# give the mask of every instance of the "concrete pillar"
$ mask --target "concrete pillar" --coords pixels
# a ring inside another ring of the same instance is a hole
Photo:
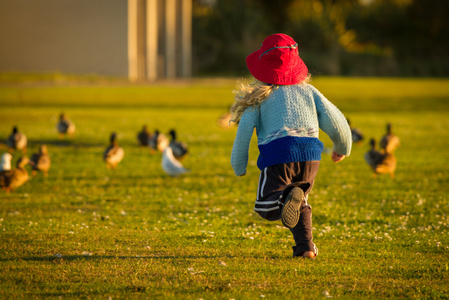
[[[185,77],[191,77],[192,61],[192,0],[128,0],[128,44],[129,78],[132,81],[143,80],[153,81],[159,77],[174,78],[178,76]]]
[[[158,13],[157,0],[146,0],[146,54],[147,58],[146,62],[147,76],[147,80],[152,81],[158,78]]]
[[[130,80],[134,81],[138,80],[138,47],[137,20],[138,0],[128,0],[128,63],[128,75]]]
[[[165,0],[165,74],[167,78],[174,78],[176,75],[176,13],[176,0]]]
[[[137,61],[138,69],[138,80],[145,80],[146,76],[146,60],[147,58],[146,47],[146,0],[138,0],[137,17],[137,35],[138,39],[137,43],[138,51],[138,57]]]
[[[181,68],[180,73],[182,77],[191,77],[192,61],[192,0],[181,0],[181,14],[180,18],[181,26]]]

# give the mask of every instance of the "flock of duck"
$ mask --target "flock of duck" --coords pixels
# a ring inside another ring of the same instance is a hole
[[[51,162],[46,145],[41,145],[38,152],[31,155],[29,159],[25,154],[17,160],[16,168],[11,168],[12,153],[17,152],[26,153],[27,141],[26,135],[18,130],[16,126],[12,128],[12,132],[6,141],[9,151],[2,154],[0,164],[0,188],[8,192],[14,190],[28,181],[29,177],[26,167],[27,165],[31,166],[31,175],[35,176],[37,172],[41,172],[46,177],[50,168]],[[184,168],[181,162],[188,153],[188,147],[186,143],[177,140],[176,131],[172,129],[169,133],[170,138],[157,130],[153,133],[150,132],[145,124],[137,136],[138,143],[142,147],[148,147],[153,154],[158,152],[162,153],[161,166],[165,173],[171,176],[178,176],[191,170]],[[386,133],[379,141],[380,149],[376,148],[377,144],[375,139],[369,140],[370,148],[363,157],[373,172],[374,178],[379,174],[389,174],[393,179],[397,163],[394,153],[400,142],[399,138],[392,132],[392,126],[389,122],[386,127]],[[103,153],[103,159],[106,164],[107,168],[115,169],[125,156],[125,150],[117,143],[117,134],[113,132],[110,136],[110,143]],[[57,130],[61,138],[68,136],[73,136],[76,129],[75,125],[63,112],[58,119]],[[364,136],[359,129],[351,127],[351,121],[347,120],[351,128],[353,143],[360,144],[364,140]],[[225,127],[224,123],[229,127],[229,113],[218,120],[219,125]]]
[[[137,136],[140,146],[145,147],[149,147],[153,153],[160,152],[162,153],[162,158],[161,165],[163,170],[170,176],[177,176],[189,172],[190,170],[183,167],[181,161],[185,158],[188,153],[188,147],[186,143],[178,140],[177,137],[176,131],[173,129],[169,131],[170,139],[165,135],[157,130],[153,133],[149,132],[145,124]]]
[[[28,181],[29,177],[26,167],[28,164],[31,168],[31,175],[35,176],[37,172],[42,172],[46,178],[51,165],[51,161],[45,144],[41,145],[38,152],[32,154],[29,159],[25,154],[27,150],[27,138],[25,134],[19,131],[17,126],[14,126],[11,133],[5,142],[9,150],[1,155],[0,168],[0,187],[8,193],[22,185]],[[152,153],[162,152],[161,167],[169,176],[178,176],[191,170],[184,168],[181,162],[188,154],[188,147],[186,143],[177,140],[176,130],[172,129],[169,133],[170,138],[157,130],[153,133],[150,133],[145,125],[137,135],[137,139],[140,146],[149,148]],[[117,134],[113,132],[110,137],[110,143],[103,153],[103,159],[106,164],[107,168],[115,169],[125,156],[125,151],[117,142]],[[74,135],[76,129],[75,125],[63,112],[58,119],[57,130],[61,138]],[[17,161],[15,168],[11,168],[12,154],[20,151],[22,155]]]
[[[375,177],[379,174],[389,174],[392,179],[396,176],[394,175],[396,168],[397,163],[395,154],[394,153],[397,148],[400,144],[400,139],[392,131],[392,126],[390,122],[386,126],[386,131],[385,135],[381,138],[379,144],[380,148],[378,151],[376,140],[372,137],[369,142],[371,148],[365,153],[364,158],[366,162],[369,166],[373,172],[373,176]],[[364,138],[362,133],[359,129],[351,127],[352,137],[354,143],[361,143]],[[350,124],[349,119],[348,122]]]

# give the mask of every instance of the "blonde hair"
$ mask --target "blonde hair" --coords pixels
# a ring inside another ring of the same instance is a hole
[[[248,83],[244,80],[239,80],[237,84],[238,84],[239,89],[234,91],[235,95],[235,103],[231,106],[230,111],[232,115],[230,122],[234,122],[238,124],[246,108],[251,107],[256,107],[258,106],[269,97],[271,93],[279,87],[279,85],[273,85],[265,83],[256,79],[254,83]],[[300,83],[307,83],[310,81],[311,75],[310,74]]]
[[[267,99],[270,94],[279,86],[277,85],[270,85],[261,81],[257,80],[253,83],[248,83],[241,79],[238,83],[239,90],[234,90],[235,96],[235,103],[231,106],[230,111],[232,115],[231,122],[239,123],[241,117],[245,109],[249,107],[256,107],[260,105],[263,101]]]

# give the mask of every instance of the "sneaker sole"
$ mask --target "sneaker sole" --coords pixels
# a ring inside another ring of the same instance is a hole
[[[302,258],[306,259],[305,258],[313,260],[318,256],[318,249],[315,244],[314,246],[313,244],[314,248],[312,251],[312,252],[314,255],[313,257],[309,256],[299,255],[295,255],[297,246],[293,246],[292,249],[293,247],[293,258],[298,257]],[[303,253],[304,255],[304,252]]]
[[[288,228],[294,228],[297,224],[299,220],[300,214],[300,208],[304,199],[304,193],[301,188],[295,187],[290,192],[284,204],[281,215],[281,219],[284,226]]]

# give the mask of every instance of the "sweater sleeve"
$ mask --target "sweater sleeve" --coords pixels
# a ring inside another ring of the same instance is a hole
[[[313,92],[315,104],[317,109],[319,126],[329,137],[333,143],[333,149],[337,154],[349,156],[351,151],[352,143],[352,137],[349,125],[345,117],[342,112],[314,87],[310,86]]]
[[[236,137],[234,141],[231,157],[231,164],[233,168],[236,175],[241,176],[246,173],[246,169],[248,162],[248,155],[250,143],[258,117],[258,108],[250,107],[245,110],[240,120],[237,131]]]

